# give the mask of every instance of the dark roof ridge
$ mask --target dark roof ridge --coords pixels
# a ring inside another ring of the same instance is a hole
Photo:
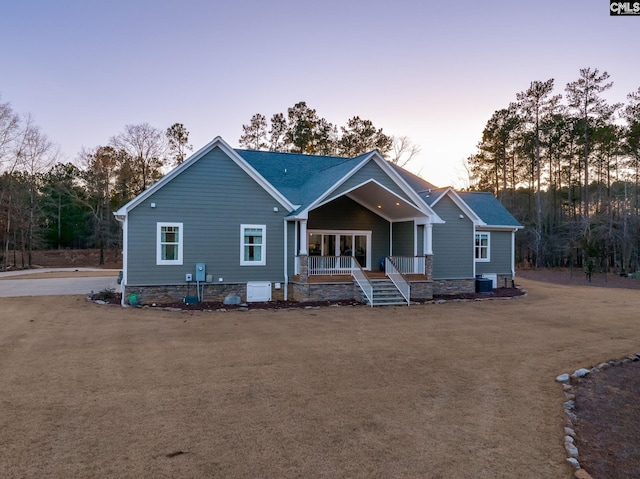
[[[323,158],[336,159],[351,160],[357,157],[347,157],[335,155],[326,155],[312,154],[292,152],[288,152],[265,150],[260,150],[241,148],[233,148],[237,152],[251,152],[269,154],[278,155],[301,156],[312,158]]]

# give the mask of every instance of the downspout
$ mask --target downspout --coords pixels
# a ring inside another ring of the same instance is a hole
[[[517,228],[512,231],[511,242],[511,264],[512,280],[516,279],[515,278],[515,233],[517,232]]]
[[[125,288],[127,280],[127,262],[128,258],[127,245],[127,215],[116,215],[114,211],[114,215],[117,221],[122,224],[123,236],[123,252],[122,250],[123,258],[123,275],[121,281],[121,305],[122,307],[126,306],[125,299]]]
[[[284,222],[284,280],[284,300],[287,301],[288,299],[288,227],[287,229],[288,223],[285,217]]]
[[[298,245],[299,227],[299,221],[295,220],[297,221],[294,221],[294,259],[298,254],[299,249]],[[299,273],[299,272],[295,266],[294,268],[296,269],[293,274]]]

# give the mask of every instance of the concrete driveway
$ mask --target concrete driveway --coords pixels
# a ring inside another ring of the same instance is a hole
[[[0,297],[42,296],[53,295],[74,295],[81,294],[86,295],[109,288],[119,291],[119,285],[117,284],[118,270],[113,270],[113,276],[49,278],[35,279],[27,277],[37,273],[72,272],[79,271],[87,272],[100,271],[103,275],[105,270],[94,270],[90,268],[57,268],[55,269],[43,269],[8,272],[0,272]]]

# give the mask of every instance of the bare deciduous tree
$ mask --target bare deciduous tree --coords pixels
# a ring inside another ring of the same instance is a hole
[[[417,158],[421,151],[421,147],[413,142],[408,136],[400,136],[398,137],[393,137],[391,151],[389,154],[389,161],[401,167],[408,165],[412,161]]]
[[[6,163],[10,162],[12,158],[15,160],[15,155],[9,155],[12,145],[18,138],[20,131],[20,117],[14,112],[9,103],[0,103],[0,172],[2,172]]]
[[[135,125],[126,125],[123,132],[111,138],[110,145],[119,150],[126,152],[130,159],[134,176],[133,180],[135,187],[134,193],[138,194],[145,190],[162,176],[162,169],[165,165],[168,147],[166,137],[162,131],[146,123]]]

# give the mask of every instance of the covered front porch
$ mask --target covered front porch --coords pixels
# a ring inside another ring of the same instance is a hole
[[[427,276],[426,260],[426,256],[414,256],[410,257],[402,256],[393,256],[381,258],[380,262],[377,268],[366,268],[357,256],[307,256],[307,273],[310,278],[318,277],[331,278],[337,276],[352,276],[354,268],[361,268],[369,278],[376,278],[386,276],[386,271],[394,269],[407,276]],[[300,255],[295,260],[300,262]],[[391,264],[389,265],[385,264],[388,260]]]
[[[294,294],[299,300],[340,299],[356,298],[373,306],[383,295],[382,290],[384,285],[385,295],[391,295],[391,288],[396,290],[394,305],[402,300],[407,305],[413,298],[426,299],[432,295],[425,285],[431,281],[432,224],[441,220],[427,209],[403,195],[393,192],[374,181],[370,181],[343,194],[338,195],[307,211],[295,219],[295,231]]]
[[[360,267],[367,271],[384,270],[384,257],[397,257],[396,265],[404,272],[410,274],[425,274],[424,261],[419,258],[432,254],[432,225],[443,221],[421,201],[409,197],[401,191],[394,191],[373,180],[369,180],[346,191],[329,198],[287,219],[295,224],[294,241],[294,250],[296,258],[308,256],[308,275],[324,274],[328,271],[343,270],[350,265],[350,261],[341,258],[355,258]],[[299,260],[295,260],[295,274],[299,274]]]
[[[297,256],[300,273],[294,277],[293,287],[295,299],[301,301],[336,300],[353,299],[372,306],[409,304],[413,301],[427,300],[433,298],[433,287],[430,275],[432,261],[430,256],[414,257],[386,257],[383,261],[382,269],[377,271],[364,270],[353,256],[324,257],[316,258],[305,256]]]

